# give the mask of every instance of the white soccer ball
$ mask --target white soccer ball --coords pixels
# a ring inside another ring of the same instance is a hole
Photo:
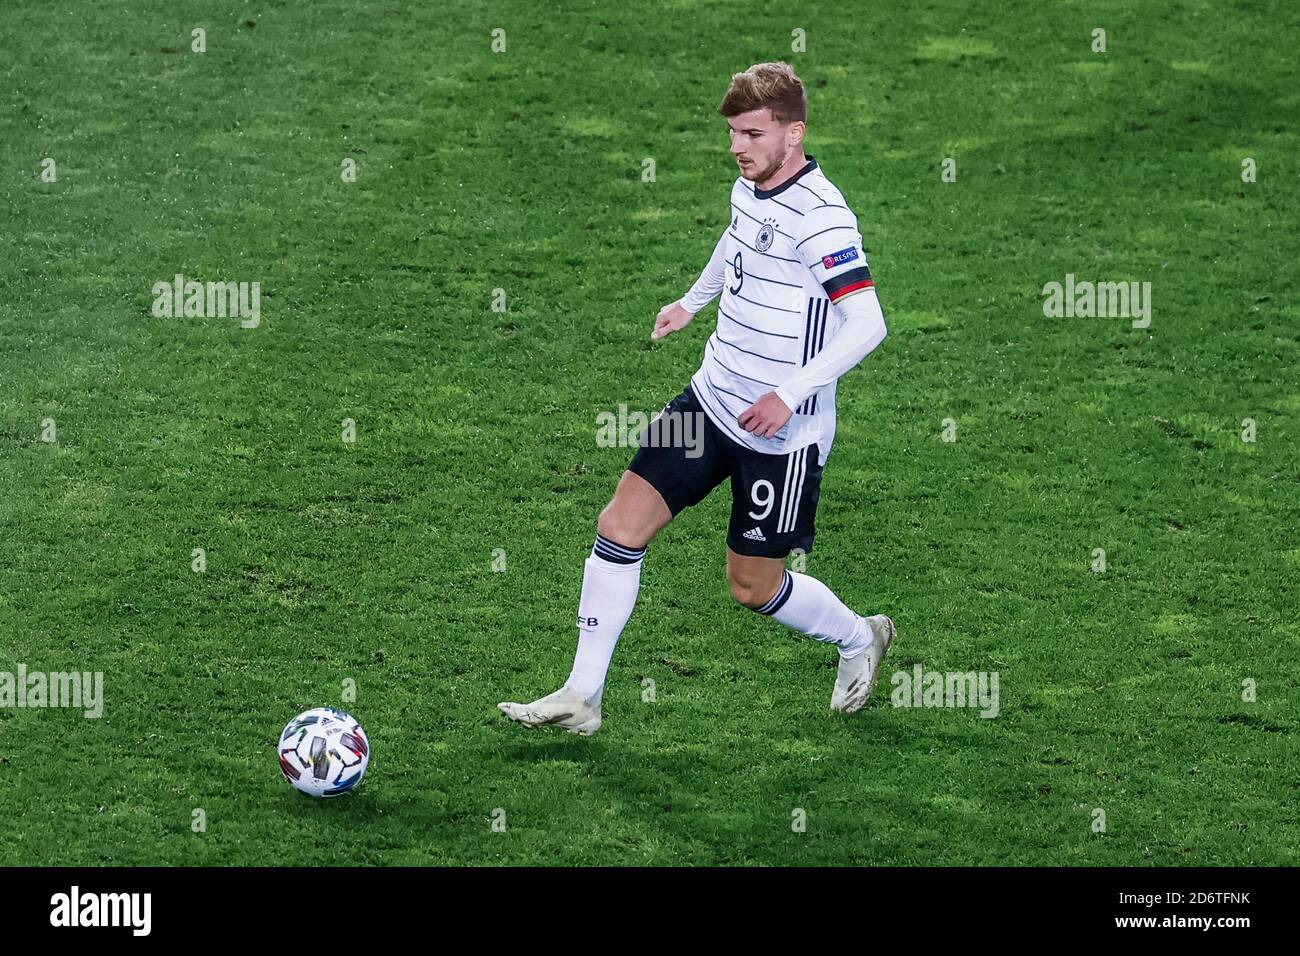
[[[315,797],[331,797],[349,792],[359,783],[368,766],[370,750],[366,734],[356,720],[343,711],[333,708],[315,708],[298,715],[284,729],[279,742],[279,761],[283,775],[296,789]]]

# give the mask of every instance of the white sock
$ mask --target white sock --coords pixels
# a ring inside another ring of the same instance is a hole
[[[627,548],[599,535],[591,555],[586,559],[583,583],[577,619],[579,635],[573,668],[565,686],[576,692],[585,700],[600,699],[615,647],[635,605],[639,589],[640,572],[645,548]]]
[[[786,570],[776,595],[758,611],[810,636],[837,646],[843,658],[853,658],[864,651],[870,638],[870,629],[859,625],[859,617],[850,609],[824,584],[811,576]]]

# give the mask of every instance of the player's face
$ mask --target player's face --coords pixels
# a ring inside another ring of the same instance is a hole
[[[728,118],[731,142],[730,151],[736,159],[741,177],[760,184],[771,178],[788,160],[792,151],[802,143],[802,123],[784,124],[775,120],[767,107]]]

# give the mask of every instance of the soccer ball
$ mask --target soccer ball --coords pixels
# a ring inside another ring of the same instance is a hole
[[[345,712],[334,708],[315,708],[298,715],[285,728],[279,741],[279,763],[284,777],[295,788],[314,797],[330,797],[349,792],[361,781],[369,762],[369,744],[365,733],[357,721]]]

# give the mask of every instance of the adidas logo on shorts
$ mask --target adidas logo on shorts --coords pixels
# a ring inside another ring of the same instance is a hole
[[[762,532],[760,527],[756,527],[742,535],[743,538],[754,541],[765,542],[766,539]]]

